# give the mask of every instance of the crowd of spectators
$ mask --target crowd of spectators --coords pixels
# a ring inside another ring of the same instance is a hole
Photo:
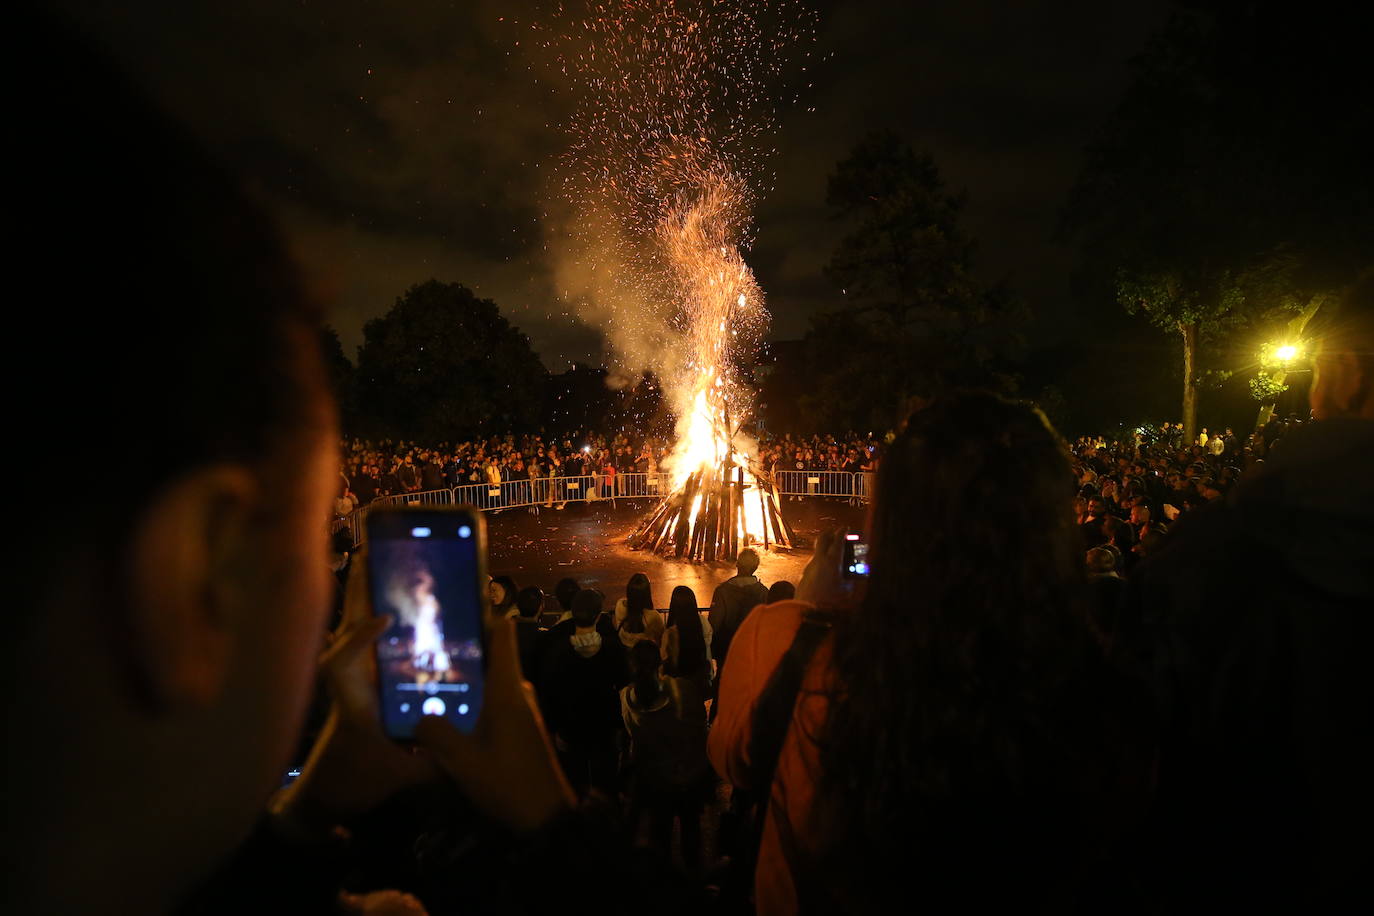
[[[1192,443],[1186,443],[1182,423],[1138,428],[1130,435],[1111,441],[1104,437],[1083,437],[1072,444],[1073,471],[1079,488],[1074,505],[1086,552],[1086,563],[1096,597],[1096,624],[1106,636],[1115,631],[1117,599],[1135,567],[1158,548],[1170,526],[1182,517],[1222,498],[1241,481],[1263,472],[1266,457],[1280,448],[1284,434],[1302,429],[1303,421],[1295,416],[1272,419],[1242,441],[1229,427],[1212,434],[1204,427]]]
[[[592,476],[597,496],[614,497],[628,492],[616,479],[627,474],[657,474],[669,460],[673,448],[666,439],[623,432],[608,434],[578,430],[566,435],[524,434],[429,446],[409,441],[344,440],[339,489],[333,510],[338,518],[381,497],[482,484],[523,483],[533,488],[550,479]],[[809,436],[762,434],[757,439],[758,462],[763,471],[839,471],[850,473],[876,470],[881,442],[871,435]]]

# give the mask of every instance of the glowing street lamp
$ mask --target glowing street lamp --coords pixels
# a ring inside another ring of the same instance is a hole
[[[1304,347],[1301,341],[1286,342],[1273,341],[1264,343],[1259,354],[1259,363],[1262,368],[1280,371],[1292,371],[1294,364],[1300,361],[1304,355]]]

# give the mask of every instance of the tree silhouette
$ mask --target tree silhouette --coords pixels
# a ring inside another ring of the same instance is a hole
[[[430,280],[409,289],[384,316],[367,322],[357,368],[357,398],[360,428],[368,434],[431,441],[451,440],[480,433],[513,431],[531,427],[537,422],[544,388],[545,371],[526,336],[501,316],[495,302],[477,297],[463,285]]]
[[[827,204],[834,216],[850,226],[825,271],[841,292],[844,305],[816,316],[807,338],[807,360],[814,373],[814,389],[806,397],[806,413],[813,425],[835,429],[890,427],[910,398],[956,385],[986,384],[1006,388],[1010,381],[997,371],[999,357],[1017,344],[1018,304],[1004,287],[985,288],[973,276],[974,243],[959,225],[966,197],[948,189],[929,153],[918,153],[893,132],[878,132],[867,137],[836,168],[828,183]]]

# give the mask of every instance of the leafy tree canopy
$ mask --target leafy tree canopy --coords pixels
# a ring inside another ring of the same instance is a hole
[[[528,338],[501,316],[495,302],[477,297],[463,285],[430,280],[409,289],[384,316],[367,322],[357,367],[359,424],[368,434],[434,441],[449,440],[470,435],[524,429],[536,424],[544,390],[545,371]]]
[[[984,287],[973,276],[974,243],[959,223],[967,197],[948,188],[930,154],[916,151],[893,132],[869,135],[837,166],[829,181],[826,201],[833,215],[849,226],[825,272],[842,291],[845,305],[817,316],[808,335],[807,361],[814,370],[814,390],[806,396],[805,411],[814,426],[829,428],[886,428],[896,421],[909,398],[955,385],[988,384],[1005,388],[1009,380],[997,371],[999,358],[1018,344],[1019,305],[1004,286]]]

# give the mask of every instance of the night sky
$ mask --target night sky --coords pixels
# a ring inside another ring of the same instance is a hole
[[[549,369],[600,358],[601,334],[578,323],[553,289],[543,214],[553,196],[551,167],[568,138],[557,128],[568,101],[520,22],[536,18],[540,4],[508,2],[350,2],[346,0],[238,0],[234,2],[76,3],[57,4],[116,56],[169,108],[190,122],[220,158],[240,173],[278,215],[285,234],[334,308],[333,322],[351,356],[367,319],[383,313],[408,286],[430,278],[460,282],[491,299],[529,336]],[[952,186],[968,190],[967,227],[979,241],[978,272],[988,282],[1005,276],[1036,313],[1031,343],[1049,345],[1084,331],[1069,294],[1073,252],[1053,239],[1057,217],[1089,141],[1125,87],[1129,60],[1168,16],[1164,0],[1111,4],[1081,0],[1012,4],[987,0],[910,2],[819,3],[820,26],[798,105],[781,112],[774,162],[778,180],[757,211],[757,243],[749,255],[774,315],[771,339],[799,338],[811,313],[839,295],[820,274],[838,236],[823,207],[827,173],[868,130],[891,127],[932,154]]]

